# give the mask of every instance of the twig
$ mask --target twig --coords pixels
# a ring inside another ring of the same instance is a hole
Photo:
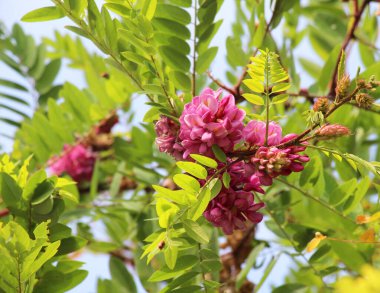
[[[267,211],[269,215],[273,220],[285,237],[290,243],[293,248],[297,253],[297,254],[303,258],[306,263],[307,263],[317,276],[319,276],[321,280],[325,287],[328,287],[326,283],[324,281],[318,270],[313,266],[303,253],[298,251],[296,245],[293,240],[285,230],[282,225],[275,216],[272,210],[267,207],[269,206],[265,205],[265,207],[264,207]],[[260,196],[256,193],[255,194],[255,195],[259,200],[262,203],[264,203]]]
[[[355,223],[355,220],[352,219],[347,217],[342,214],[337,210],[329,205],[325,202],[319,199],[304,191],[300,188],[280,178],[278,178],[274,179],[296,190],[306,197],[316,202],[326,208],[330,211],[342,218],[353,223]]]
[[[216,78],[212,75],[211,71],[207,71],[207,73],[210,79],[217,85],[221,88],[225,90],[235,96],[236,94],[235,90],[232,88],[227,86],[221,82]]]
[[[350,43],[351,40],[355,39],[355,31],[358,26],[359,23],[362,15],[366,7],[370,2],[370,0],[364,0],[361,6],[359,8],[358,0],[354,0],[354,20],[349,30],[348,31],[341,47],[341,49],[336,62],[335,65],[331,81],[329,96],[334,96],[335,87],[336,87],[339,62],[341,58],[343,51],[345,51]]]

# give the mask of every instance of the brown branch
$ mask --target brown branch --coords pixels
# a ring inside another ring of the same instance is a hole
[[[361,6],[359,8],[358,0],[354,0],[354,20],[344,39],[340,52],[336,61],[331,81],[330,87],[329,96],[333,96],[334,94],[335,89],[337,81],[337,77],[339,64],[343,51],[345,51],[352,40],[355,39],[355,31],[357,28],[359,24],[362,15],[366,7],[370,2],[370,0],[364,0]]]
[[[235,96],[236,94],[235,89],[232,88],[227,86],[221,82],[216,78],[212,75],[211,71],[207,71],[207,73],[210,79],[217,85],[221,88],[225,90]]]

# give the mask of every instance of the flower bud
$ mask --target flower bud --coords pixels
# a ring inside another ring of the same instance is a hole
[[[341,79],[339,80],[338,81],[335,89],[336,97],[338,100],[346,96],[350,83],[350,79],[349,75],[345,75],[347,74],[343,75]]]
[[[315,102],[313,106],[313,110],[316,112],[323,112],[321,113],[326,114],[329,109],[330,105],[330,103],[327,97],[319,97]]]
[[[374,99],[369,95],[365,93],[358,93],[355,98],[357,103],[359,107],[366,109],[370,109],[372,106],[374,102]]]
[[[324,125],[319,129],[317,130],[315,134],[320,138],[318,139],[330,139],[339,137],[344,136],[350,135],[351,134],[350,129],[342,125],[338,124],[330,124],[328,125]]]

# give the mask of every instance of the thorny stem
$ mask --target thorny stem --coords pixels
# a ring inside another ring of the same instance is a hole
[[[275,216],[272,210],[267,207],[267,205],[266,204],[264,208],[265,208],[269,215],[273,220],[283,234],[290,243],[299,256],[301,256],[314,272],[315,274],[319,276],[322,282],[326,288],[328,287],[326,283],[324,281],[318,270],[312,265],[303,253],[298,251],[296,247],[296,245],[293,240],[290,236],[285,230],[282,225]],[[260,196],[256,193],[255,194],[255,195],[259,200],[262,203],[264,203]]]

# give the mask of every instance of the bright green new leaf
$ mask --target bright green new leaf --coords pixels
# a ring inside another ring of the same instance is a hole
[[[209,242],[209,238],[207,234],[202,228],[199,224],[191,220],[187,219],[188,220],[184,220],[183,224],[186,232],[188,236],[189,236],[199,243],[206,244]]]
[[[22,21],[27,22],[35,22],[48,21],[61,18],[65,16],[65,15],[62,10],[58,7],[54,6],[48,6],[50,7],[45,7],[34,10],[24,15],[21,19]]]
[[[247,101],[253,104],[258,105],[264,105],[264,100],[261,96],[253,94],[248,93],[244,93],[243,96]]]
[[[200,179],[206,179],[207,175],[208,174],[206,169],[202,166],[198,164],[191,162],[182,162],[182,161],[176,163],[179,168],[188,173]]]
[[[190,157],[191,157],[199,163],[205,166],[212,168],[217,168],[218,164],[215,160],[205,156],[196,154],[191,154]]]

